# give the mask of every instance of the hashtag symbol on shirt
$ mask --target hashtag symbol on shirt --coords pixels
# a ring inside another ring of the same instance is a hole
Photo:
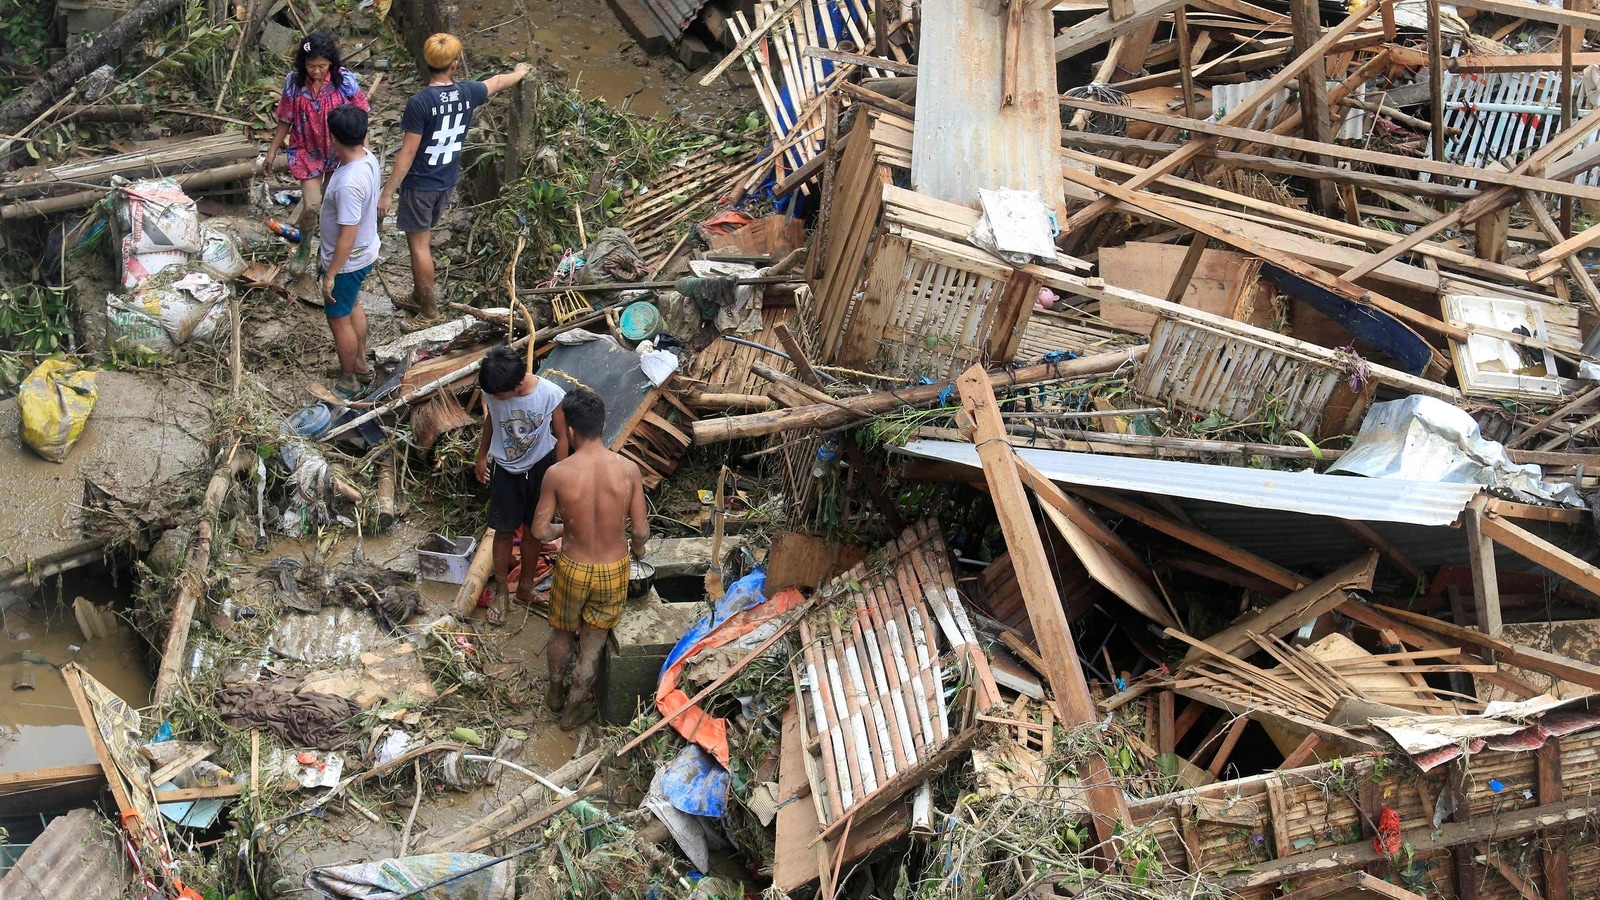
[[[461,150],[463,145],[462,139],[466,131],[463,114],[459,113],[444,120],[444,126],[434,133],[434,142],[426,149],[429,159],[429,165],[433,166],[449,164]]]

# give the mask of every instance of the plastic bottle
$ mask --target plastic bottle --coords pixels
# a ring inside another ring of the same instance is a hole
[[[281,223],[274,219],[269,219],[267,222],[268,229],[284,238],[290,242],[297,243],[301,241],[301,233],[299,229],[293,226]]]

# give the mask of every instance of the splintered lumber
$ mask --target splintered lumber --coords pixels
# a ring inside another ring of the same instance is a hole
[[[979,724],[957,733],[936,750],[897,774],[825,827],[813,842],[833,839],[858,816],[865,820],[880,811],[929,778],[941,773],[975,746],[979,738],[989,732],[985,725]]]
[[[1378,556],[1377,551],[1370,551],[1326,576],[1241,620],[1207,639],[1206,644],[1227,654],[1250,645],[1252,633],[1282,637],[1345,602],[1348,590],[1371,590]],[[1197,660],[1205,651],[1192,646],[1185,660]]]
[[[942,382],[891,391],[884,391],[839,401],[734,417],[705,418],[692,423],[692,436],[696,445],[764,436],[794,430],[810,431],[842,426],[905,406],[921,406],[936,403],[952,383]],[[1108,373],[1142,358],[1146,348],[1141,346],[1057,363],[1045,363],[1009,371],[999,371],[986,375],[991,387],[1034,383]]]
[[[1231,139],[1271,147],[1445,177],[1473,180],[1509,189],[1523,188],[1544,193],[1565,195],[1600,200],[1600,188],[1567,182],[1555,171],[1533,176],[1540,166],[1522,163],[1508,171],[1491,168],[1476,168],[1428,159],[1335,144],[1322,144],[1308,139],[1282,135],[1235,125],[1196,120],[1135,107],[1114,105],[1091,100],[1064,97],[1059,101],[1062,106],[1112,114],[1161,126],[1187,130],[1207,137]],[[1587,132],[1572,134],[1565,130],[1552,144],[1541,147],[1542,160],[1549,160]],[[1491,209],[1498,200],[1484,200],[1493,191],[1480,195],[1481,205],[1468,210],[1464,220],[1471,221]],[[1140,179],[1137,187],[1142,188],[1154,182],[1158,175]],[[1438,232],[1429,226],[1423,240]],[[1136,186],[1130,181],[1125,187],[1132,189]],[[1593,112],[1584,120],[1594,121]]]
[[[1054,41],[1055,61],[1060,62],[1136,29],[1153,20],[1184,6],[1187,0],[1132,0],[1131,13],[1125,16],[1114,16],[1112,12],[1098,14],[1063,31]]]
[[[1018,471],[1015,452],[1005,440],[1005,427],[994,396],[991,376],[975,365],[959,378],[957,384],[965,409],[974,422],[974,439],[1033,629],[1044,661],[1060,719],[1070,728],[1094,723],[1099,718],[1085,679],[1063,604]],[[1120,822],[1130,822],[1125,796],[1113,782],[1103,760],[1096,754],[1089,754],[1085,770],[1085,782],[1098,840],[1109,843],[1117,832]]]
[[[1463,222],[1470,222],[1515,201],[1516,196],[1511,187],[1529,187],[1521,184],[1507,186],[1503,181],[1500,186],[1486,192],[1426,225],[1420,226],[1410,236],[1343,274],[1346,280],[1353,280],[1402,255],[1429,238]],[[1600,123],[1600,108],[1596,108],[1556,136],[1510,170],[1509,175],[1521,177],[1523,173],[1547,170],[1547,164],[1563,155]],[[1562,196],[1578,189],[1578,185],[1558,185],[1552,192]],[[1483,178],[1490,170],[1476,169],[1468,177]],[[1555,180],[1566,176],[1559,172],[1546,172]]]
[[[1315,61],[1321,60],[1335,44],[1358,28],[1376,8],[1389,4],[1393,0],[1375,0],[1356,9],[1340,24],[1329,30],[1305,52],[1266,81],[1260,91],[1227,113],[1221,120],[1222,125],[1248,124],[1278,90],[1284,88]],[[1213,139],[1208,135],[1195,138],[1178,150],[1150,167],[1126,185],[1129,190],[1141,190],[1162,176],[1176,171],[1206,149]],[[1115,207],[1115,200],[1103,197],[1069,218],[1060,228],[1065,236],[1072,236]],[[1199,120],[1185,119],[1186,127],[1197,125]],[[1129,107],[1118,107],[1124,115],[1129,111]]]
[[[236,441],[213,473],[200,506],[200,519],[178,583],[179,588],[172,606],[172,617],[153,692],[154,706],[158,708],[165,706],[176,688],[187,654],[188,635],[198,601],[204,593],[217,514],[233,483],[234,475],[255,463],[255,454],[248,450],[242,451]]]

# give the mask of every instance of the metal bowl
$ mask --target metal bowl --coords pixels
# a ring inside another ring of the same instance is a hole
[[[651,564],[636,560],[631,560],[631,565],[627,596],[631,599],[639,599],[648,594],[654,584],[655,576],[655,569]]]

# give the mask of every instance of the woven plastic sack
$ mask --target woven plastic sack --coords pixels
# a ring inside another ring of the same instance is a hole
[[[189,254],[198,253],[203,249],[198,213],[195,202],[185,194],[181,186],[171,179],[153,179],[120,185],[118,196],[118,218],[124,234],[121,245],[123,286],[132,289],[149,276],[187,260]]]
[[[71,360],[51,359],[42,363],[32,371],[19,388],[17,398],[21,415],[21,434],[23,441],[43,458],[56,463],[64,462],[71,448],[80,437],[97,400],[96,376],[94,371],[81,369]]]

